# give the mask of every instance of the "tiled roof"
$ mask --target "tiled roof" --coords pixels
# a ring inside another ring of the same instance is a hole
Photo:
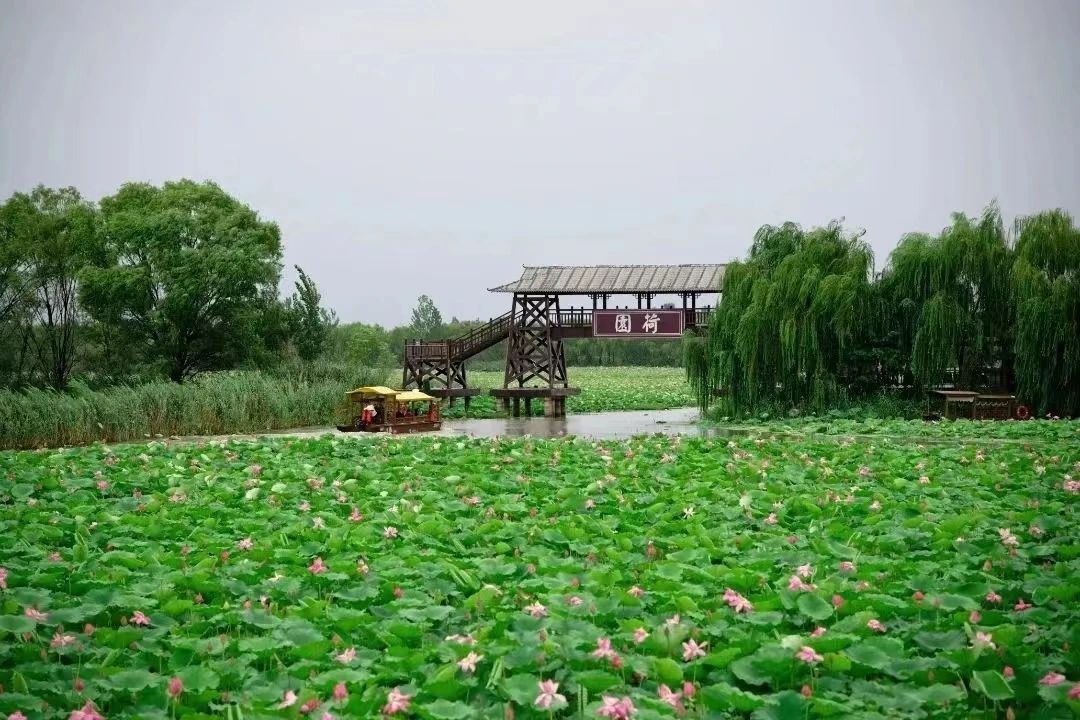
[[[675,294],[685,292],[712,293],[721,291],[725,264],[686,264],[682,265],[612,265],[590,266],[526,266],[519,280],[490,289],[494,292],[573,294],[633,294],[640,293]]]

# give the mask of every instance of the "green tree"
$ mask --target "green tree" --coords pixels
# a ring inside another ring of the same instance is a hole
[[[846,396],[847,381],[853,374],[853,354],[860,346],[873,311],[871,281],[872,251],[859,235],[846,234],[838,223],[806,232],[792,222],[779,227],[763,226],[757,233],[747,261],[728,264],[724,276],[723,300],[713,315],[705,338],[688,339],[686,350],[687,374],[703,408],[708,408],[717,389],[723,389],[725,406],[736,412],[752,411],[765,404],[778,402],[790,407],[824,408]]]
[[[921,234],[906,235],[891,255],[881,282],[886,307],[898,332],[901,351],[910,357],[910,371],[918,387],[924,387],[945,382],[955,368],[955,382],[964,387],[983,386],[997,383],[986,375],[986,368],[998,365],[1006,374],[1011,363],[1011,309],[1009,279],[1011,257],[998,208],[992,203],[976,221],[961,213],[955,214],[951,224],[937,237]]]
[[[94,317],[117,327],[148,361],[161,367],[177,383],[201,371],[233,367],[257,347],[261,299],[276,290],[281,270],[281,240],[278,225],[261,220],[255,211],[228,195],[216,183],[182,180],[157,187],[143,183],[126,183],[116,194],[101,200],[110,263],[105,267],[88,268],[84,274],[83,300]]]
[[[65,389],[76,365],[81,338],[78,272],[84,265],[101,261],[100,215],[94,205],[84,200],[75,188],[50,189],[40,185],[29,193],[16,193],[0,208],[5,264],[20,268],[15,275],[9,270],[5,283],[13,282],[4,293],[9,297],[3,301],[9,321],[17,317],[22,319],[23,346],[30,354],[41,377],[56,389]]]
[[[1016,302],[1015,347],[1017,389],[1020,401],[1032,404],[1038,413],[1052,412],[1062,415],[1080,416],[1080,232],[1069,215],[1061,210],[1053,210],[1020,220],[1015,262],[1012,275],[1014,297]]]
[[[441,331],[443,324],[441,313],[435,305],[431,298],[426,295],[422,295],[418,298],[416,307],[412,311],[410,327],[416,339],[432,339]]]
[[[312,279],[298,266],[294,266],[298,274],[298,279],[295,284],[296,291],[293,296],[286,300],[285,307],[290,319],[292,341],[301,359],[310,361],[322,355],[329,341],[331,330],[337,323],[337,318],[335,313],[320,306],[321,295]]]
[[[347,326],[346,350],[348,361],[362,368],[390,368],[398,363],[391,349],[388,332],[380,326],[357,323]]]

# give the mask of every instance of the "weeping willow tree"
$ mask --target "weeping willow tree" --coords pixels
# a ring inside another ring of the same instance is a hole
[[[1040,413],[1051,412],[1062,415],[1080,416],[1080,233],[1068,214],[1056,209],[1018,221],[1018,238],[1013,275],[1013,289],[1016,309],[1015,346],[1017,393],[1021,400],[1029,403]]]
[[[998,208],[992,203],[977,220],[958,213],[953,216],[952,223],[938,236],[916,234],[906,235],[890,256],[889,263],[881,280],[881,290],[889,323],[895,328],[901,357],[908,357],[906,373],[919,389],[951,381],[963,387],[984,387],[1007,382],[1011,364],[1011,304],[1009,280],[1011,255]],[[987,368],[996,368],[995,378],[987,374]]]
[[[747,261],[730,263],[725,270],[723,297],[703,338],[689,341],[686,346],[687,375],[704,411],[716,398],[732,412],[748,412],[777,403],[800,408],[824,408],[843,399],[854,352],[870,327],[874,304],[870,281],[873,257],[870,247],[857,236],[845,233],[838,222],[806,232],[793,222],[778,226],[763,226],[756,234]]]

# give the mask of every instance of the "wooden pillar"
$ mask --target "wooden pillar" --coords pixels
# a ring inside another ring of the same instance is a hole
[[[532,398],[526,396],[524,406],[525,404],[525,417],[532,417]]]
[[[637,309],[641,310],[642,306],[642,297],[640,293],[638,293],[636,297],[637,297]]]
[[[502,406],[505,413],[509,414],[511,409],[511,402],[509,397],[505,397],[501,399]]]
[[[512,416],[516,418],[520,416],[521,406],[520,397],[513,397],[513,405]]]
[[[607,306],[608,294],[604,294],[602,298],[602,305],[603,309],[607,310]]]
[[[591,296],[592,302],[592,309],[595,310],[597,309],[597,304],[598,298],[596,294],[592,294]]]

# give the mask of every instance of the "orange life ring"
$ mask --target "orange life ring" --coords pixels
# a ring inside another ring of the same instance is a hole
[[[1028,419],[1030,416],[1030,412],[1026,405],[1019,405],[1015,412],[1017,419],[1024,420]]]

